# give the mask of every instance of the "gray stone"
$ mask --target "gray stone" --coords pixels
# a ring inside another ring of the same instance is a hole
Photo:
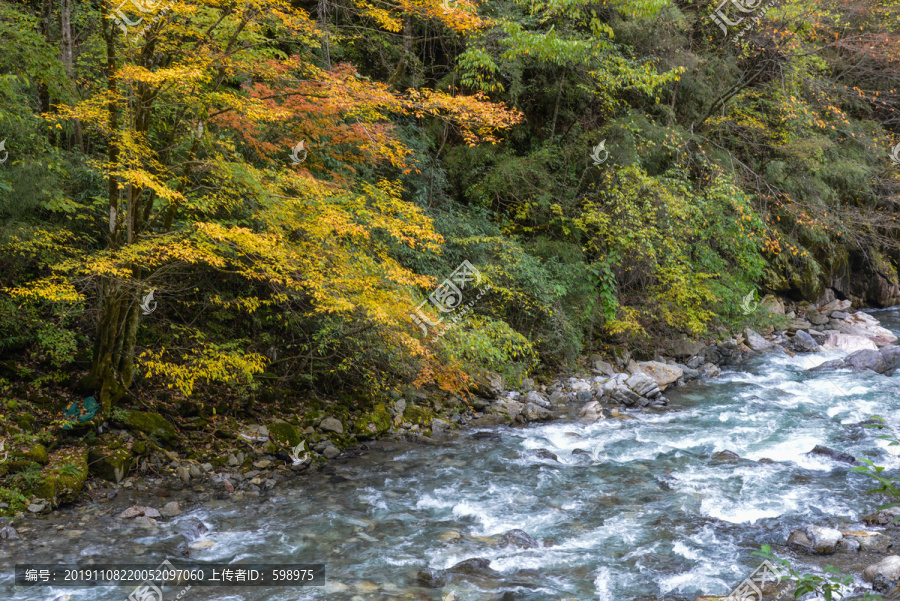
[[[866,567],[863,573],[864,579],[868,582],[872,582],[877,574],[882,574],[887,580],[900,580],[900,556],[894,555],[886,557],[879,562]]]
[[[560,391],[555,391],[550,395],[549,400],[552,405],[557,406],[566,405],[569,401],[569,395],[564,392]]]
[[[831,320],[832,319],[839,320],[843,320],[847,319],[848,315],[849,314],[839,311],[833,311],[830,315]]]
[[[336,447],[332,445],[327,445],[322,454],[328,459],[332,459],[336,457],[340,454],[340,450]]]
[[[870,349],[858,351],[844,358],[826,362],[810,370],[815,371],[838,368],[847,368],[856,371],[870,370],[891,377],[900,366],[900,346],[886,346],[878,350]]]
[[[196,465],[192,464],[189,469],[190,476],[193,478],[200,478],[203,474],[200,467]]]
[[[799,530],[790,532],[787,542],[787,546],[809,553],[813,552],[812,542],[810,541],[805,532]]]
[[[37,503],[29,504],[27,508],[29,512],[34,513],[39,513],[44,510],[48,506],[45,504]]]
[[[591,423],[605,419],[605,417],[602,411],[602,406],[596,401],[591,401],[584,405],[579,412],[579,419],[585,422]]]
[[[640,362],[637,365],[640,372],[652,379],[659,389],[661,391],[665,390],[669,385],[675,382],[685,374],[679,366],[671,364],[667,364],[656,361]]]
[[[828,316],[821,313],[817,310],[812,309],[807,311],[805,315],[806,320],[815,325],[823,325],[827,324],[829,320]]]
[[[390,407],[391,411],[394,416],[402,416],[405,411],[407,406],[407,402],[404,398],[400,398]]]
[[[605,361],[601,360],[595,360],[592,364],[592,372],[605,375],[612,377],[615,373],[615,368],[609,363]]]
[[[690,357],[698,354],[702,352],[706,346],[706,345],[701,342],[683,338],[670,342],[669,349],[672,355],[676,357]]]
[[[871,340],[864,336],[849,334],[840,332],[830,331],[822,346],[827,350],[841,350],[852,353],[866,350],[873,351],[877,351],[877,345]]]
[[[190,470],[184,466],[180,466],[176,468],[176,474],[182,481],[187,482],[189,481],[191,477]]]
[[[841,532],[835,529],[813,525],[807,525],[806,530],[807,538],[810,540],[813,551],[818,554],[832,554],[837,550],[837,546],[843,536]]]
[[[180,514],[181,510],[179,504],[174,501],[165,504],[159,512],[162,517],[174,517]]]
[[[450,430],[450,423],[444,420],[440,419],[433,419],[431,425],[432,435],[437,435],[445,433]]]
[[[214,468],[212,464],[210,463],[205,463],[201,465],[202,469],[208,473],[209,473],[213,472]]]
[[[884,555],[893,544],[891,538],[879,532],[869,531],[842,531],[844,540],[856,542],[859,550],[880,553]]]
[[[531,391],[526,394],[524,402],[527,403],[532,403],[541,407],[548,408],[552,405],[544,396],[539,393],[535,391]]]
[[[635,393],[641,396],[650,397],[654,397],[659,395],[660,391],[659,387],[653,379],[642,373],[634,373],[625,383],[626,386]]]
[[[333,417],[326,417],[318,424],[318,428],[323,431],[328,432],[333,432],[339,434],[343,434],[344,430],[342,423],[337,419]]]
[[[813,338],[805,331],[799,329],[792,340],[792,345],[795,350],[802,352],[815,352],[819,350],[819,346]]]
[[[495,414],[507,416],[510,420],[514,420],[518,414],[522,411],[523,404],[509,398],[504,398],[496,401],[490,407],[490,412]]]
[[[624,386],[621,386],[614,389],[610,395],[610,399],[615,402],[629,406],[636,405],[642,406],[647,403],[647,399],[641,396]]]
[[[503,389],[502,376],[498,373],[486,369],[476,370],[476,372],[473,377],[473,381],[470,390],[480,396],[490,399],[497,399],[502,393]]]
[[[525,532],[519,529],[514,529],[504,533],[500,537],[500,544],[506,546],[513,546],[523,548],[536,548],[541,546],[538,542]]]
[[[527,421],[547,421],[552,419],[552,413],[547,409],[538,405],[529,402],[524,405],[521,414]]]
[[[269,433],[269,432],[266,426],[259,426],[257,432],[258,435],[262,437],[268,437]]]
[[[758,352],[769,350],[773,348],[773,344],[751,329],[747,327],[744,331],[744,336],[748,347],[752,350]]]
[[[240,462],[234,454],[229,454],[228,457],[227,462],[229,466],[236,466],[240,464]]]
[[[6,540],[10,540],[21,539],[17,532],[13,526],[7,524],[0,528],[0,539]]]

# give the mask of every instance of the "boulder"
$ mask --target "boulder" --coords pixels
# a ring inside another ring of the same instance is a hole
[[[178,433],[173,425],[158,413],[145,412],[132,410],[128,412],[124,422],[127,427],[132,430],[141,432],[162,442],[169,445],[176,443],[178,440]]]
[[[293,448],[300,444],[304,440],[300,433],[299,428],[287,422],[279,420],[267,424],[267,428],[270,438],[277,443],[285,445]]]
[[[333,417],[326,417],[318,424],[318,428],[323,431],[328,432],[333,432],[339,434],[343,434],[344,430],[341,421]]]
[[[852,353],[863,350],[877,350],[877,345],[867,337],[843,333],[835,331],[829,331],[826,339],[822,346],[826,350],[841,350]]]
[[[900,524],[900,519],[897,518],[900,516],[900,506],[877,511],[862,518],[863,523],[870,526],[882,526],[890,524],[895,525]]]
[[[538,542],[525,532],[519,529],[514,529],[504,533],[500,537],[500,544],[506,546],[513,546],[521,548],[536,548],[541,546]]]
[[[164,505],[162,509],[158,511],[161,517],[174,517],[181,514],[181,510],[179,504],[175,500]]]
[[[369,409],[365,411],[353,424],[352,431],[354,435],[361,439],[367,439],[379,437],[389,430],[393,422],[393,415],[388,407],[382,403],[376,403]]]
[[[469,390],[478,395],[488,399],[495,399],[499,397],[503,391],[502,376],[498,373],[485,369],[479,369],[473,374],[472,383]]]
[[[570,399],[568,394],[564,392],[560,391],[555,391],[549,396],[549,401],[552,406],[560,406],[568,404]]]
[[[553,415],[548,409],[530,402],[524,405],[521,412],[522,417],[526,420],[531,422],[538,421],[547,421],[552,419]]]
[[[459,574],[482,577],[495,577],[501,575],[490,567],[490,560],[482,558],[473,558],[462,561],[456,564],[446,571],[453,574]]]
[[[816,445],[811,451],[806,454],[811,455],[818,455],[827,457],[835,461],[856,465],[861,465],[854,456],[820,445]]]
[[[787,546],[807,553],[813,553],[813,545],[805,532],[801,530],[795,530],[790,533],[787,542]]]
[[[525,395],[524,403],[532,403],[541,407],[548,408],[551,406],[551,403],[541,394],[536,391],[530,391]]]
[[[826,325],[829,321],[829,317],[826,315],[815,309],[811,309],[806,312],[805,317],[807,321],[814,325]]]
[[[705,363],[698,368],[699,373],[703,377],[709,378],[718,376],[720,373],[719,367],[712,363]]]
[[[584,380],[576,380],[570,384],[568,388],[573,392],[586,391],[592,390],[592,387],[590,383]]]
[[[128,473],[133,461],[133,454],[124,448],[95,447],[90,450],[88,456],[88,462],[90,473],[96,475],[105,480],[116,484],[122,481]]]
[[[750,328],[745,328],[744,335],[747,346],[754,351],[759,352],[772,349],[774,345]]]
[[[806,331],[798,330],[792,340],[792,345],[795,350],[799,352],[815,352],[819,350],[819,345]]]
[[[854,541],[858,543],[859,550],[880,553],[886,553],[893,544],[891,538],[879,532],[869,531],[842,531],[843,539]]]
[[[655,361],[637,363],[638,370],[652,379],[658,387],[660,391],[664,391],[667,386],[675,382],[684,375],[684,371],[680,367]]]
[[[837,546],[843,536],[841,532],[835,529],[811,525],[806,526],[807,537],[811,543],[813,551],[818,554],[832,554],[837,550]]]
[[[795,319],[789,322],[786,329],[791,332],[803,330],[808,330],[812,327],[811,323],[803,319]]]
[[[684,338],[683,338],[670,342],[669,347],[669,351],[673,356],[681,358],[691,357],[700,353],[705,349],[706,345],[701,342]]]
[[[900,346],[886,346],[878,350],[873,348],[857,351],[845,358],[829,361],[809,370],[814,371],[839,368],[853,369],[855,371],[861,371],[868,370],[891,377],[900,366]],[[871,342],[867,341],[871,345],[875,346]]]
[[[598,401],[590,401],[582,407],[579,413],[579,419],[585,422],[591,423],[605,419],[605,417],[602,411],[602,407]]]
[[[509,398],[502,398],[493,403],[490,408],[490,412],[495,414],[507,416],[510,420],[514,420],[516,417],[523,410],[523,404]]]
[[[645,374],[639,372],[634,374],[625,381],[626,386],[635,393],[642,396],[651,398],[660,395],[660,389],[654,380]]]
[[[615,370],[613,366],[609,363],[602,360],[594,360],[592,363],[592,371],[596,373],[609,376],[613,376],[615,374]]]
[[[421,586],[428,588],[442,588],[447,582],[448,578],[442,572],[429,568],[418,571],[416,579]]]
[[[618,386],[611,392],[610,397],[611,401],[630,406],[634,405],[643,406],[649,404],[649,400],[624,386]]]
[[[841,333],[853,336],[858,336],[869,339],[878,346],[882,346],[896,343],[898,339],[888,330],[880,326],[878,322],[866,314],[861,313],[857,313],[844,320],[830,320],[829,327]],[[867,317],[859,317],[863,315]]]
[[[781,315],[785,315],[785,308],[783,302],[778,298],[770,294],[768,294],[760,300],[760,306],[771,313]]]
[[[877,575],[882,574],[887,580],[900,580],[900,556],[892,555],[886,557],[880,561],[865,568],[863,575],[864,579],[868,582],[872,582]]]

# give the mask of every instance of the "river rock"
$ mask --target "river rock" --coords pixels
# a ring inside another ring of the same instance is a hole
[[[638,395],[651,398],[660,395],[660,390],[655,381],[645,374],[639,372],[634,374],[625,381],[625,385],[632,391]]]
[[[877,511],[862,518],[863,523],[870,526],[880,525],[881,526],[891,524],[896,525],[900,524],[900,520],[894,521],[900,514],[900,506]]]
[[[14,527],[8,524],[0,528],[0,539],[5,540],[12,540],[21,539]]]
[[[502,398],[493,403],[490,408],[490,412],[499,415],[506,415],[510,420],[514,420],[516,417],[523,409],[523,404],[509,398]]]
[[[872,582],[877,574],[881,574],[889,580],[900,580],[900,556],[894,555],[886,557],[880,561],[865,568],[863,575],[864,579],[868,582]]]
[[[343,424],[337,419],[333,417],[326,417],[318,424],[318,428],[323,431],[328,432],[333,432],[339,434],[343,434],[344,432]]]
[[[448,579],[446,575],[440,571],[429,568],[425,568],[417,573],[417,580],[420,585],[429,588],[441,588],[447,583]]]
[[[826,362],[809,370],[814,371],[839,368],[847,368],[856,371],[870,370],[891,377],[900,366],[900,346],[886,346],[878,350],[873,348],[855,352],[847,357]],[[868,344],[875,345],[871,341],[867,341]]]
[[[160,512],[154,508],[143,506],[134,506],[125,510],[118,515],[118,519],[123,519],[134,518],[142,516],[153,518],[161,517]]]
[[[799,329],[792,339],[792,345],[794,349],[800,352],[815,352],[819,350],[819,344],[805,331]]]
[[[602,407],[600,403],[596,401],[590,401],[582,407],[579,413],[579,419],[587,423],[591,423],[605,419],[605,417],[602,411]]]
[[[679,358],[690,357],[699,354],[705,349],[706,345],[701,342],[684,338],[683,338],[670,342],[669,346],[669,350],[672,355]]]
[[[526,403],[532,403],[541,407],[548,408],[551,406],[551,403],[541,394],[535,391],[531,391],[526,394],[524,401]]]
[[[519,529],[514,529],[504,533],[500,537],[500,544],[504,546],[513,546],[523,548],[536,548],[541,546],[538,542],[525,532]]]
[[[729,450],[724,450],[716,453],[711,457],[712,461],[719,462],[726,462],[731,463],[739,461],[741,459],[739,455]]]
[[[610,398],[612,401],[629,406],[645,406],[650,403],[648,399],[634,392],[625,386],[618,386],[611,393]]]
[[[838,451],[822,445],[817,445],[806,455],[819,455],[827,457],[835,461],[856,465],[860,464],[855,457],[849,454]]]
[[[552,412],[545,408],[536,404],[528,402],[524,405],[521,414],[524,419],[531,422],[540,421],[547,421],[553,418]]]
[[[654,381],[660,391],[664,391],[667,386],[675,382],[680,378],[684,376],[684,372],[680,367],[655,361],[649,361],[636,364],[640,372],[646,375]]]
[[[835,529],[813,525],[807,525],[806,530],[807,537],[811,542],[813,551],[818,554],[833,554],[842,538],[842,533]]]
[[[538,458],[550,460],[558,462],[558,456],[550,451],[542,448],[540,449],[531,450],[530,454]]]
[[[612,377],[616,373],[614,367],[609,363],[603,360],[597,359],[592,362],[592,371],[595,373],[604,375]]]
[[[448,573],[482,577],[496,577],[501,574],[490,567],[490,560],[483,558],[471,558],[458,563],[447,570]]]
[[[807,321],[814,325],[826,325],[829,321],[829,317],[818,310],[814,309],[811,309],[806,312],[805,317]]]
[[[744,336],[747,346],[752,350],[758,352],[764,351],[772,349],[774,345],[750,328],[746,328],[744,331]]]
[[[787,540],[787,546],[808,553],[813,553],[813,546],[812,542],[804,531],[800,530],[796,530],[791,532]]]
[[[712,363],[706,363],[697,368],[701,376],[707,378],[715,377],[719,375],[720,371],[719,367]]]
[[[554,406],[562,406],[568,404],[569,400],[569,396],[567,393],[560,391],[556,391],[551,394],[549,398],[549,402]]]
[[[502,376],[498,373],[485,369],[479,369],[473,375],[473,381],[470,390],[478,395],[488,399],[496,399],[502,394],[503,390]]]
[[[853,335],[834,331],[829,331],[826,339],[822,346],[826,350],[841,350],[852,353],[864,350],[868,350],[877,351],[877,346],[873,341],[866,337],[857,335]]]
[[[159,511],[159,515],[162,517],[174,517],[181,514],[181,510],[179,504],[175,500],[164,505]]]
[[[843,539],[858,542],[859,550],[880,553],[886,553],[893,543],[891,538],[879,532],[869,531],[842,531]]]
[[[322,455],[328,459],[332,459],[340,455],[340,450],[333,445],[328,444],[322,452]]]
[[[768,294],[760,300],[760,306],[771,313],[781,315],[785,315],[785,308],[781,299],[770,294]]]
[[[182,481],[186,483],[190,481],[191,477],[190,471],[187,467],[183,466],[178,466],[176,469],[176,474]]]
[[[584,380],[577,380],[570,383],[568,388],[573,392],[587,391],[591,391],[592,387],[590,383]]]

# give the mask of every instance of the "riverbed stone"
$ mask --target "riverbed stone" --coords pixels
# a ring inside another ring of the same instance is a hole
[[[787,540],[787,546],[797,549],[804,552],[810,553],[814,552],[812,542],[804,531],[800,530],[796,530],[791,532]]]
[[[125,478],[133,462],[133,455],[126,448],[102,447],[95,447],[89,450],[88,459],[89,469],[90,473],[112,483],[119,483]]]
[[[611,392],[610,399],[614,402],[629,406],[645,406],[650,403],[648,399],[634,392],[625,386],[618,386]]]
[[[459,574],[482,577],[496,577],[501,574],[490,567],[490,560],[483,558],[472,558],[459,562],[446,571],[454,574]]]
[[[826,350],[841,350],[852,353],[865,350],[877,351],[877,346],[873,341],[866,337],[857,335],[853,335],[834,331],[829,331],[827,337],[822,346]]]
[[[182,513],[179,505],[176,501],[171,501],[163,506],[159,511],[160,516],[165,517],[174,517]]]
[[[539,421],[547,421],[553,418],[552,412],[545,408],[534,403],[530,402],[525,404],[521,412],[521,414],[525,420],[532,422]]]
[[[499,415],[504,415],[513,421],[522,410],[525,405],[509,398],[502,398],[493,403],[490,408],[490,412]]]
[[[698,368],[701,377],[708,378],[717,377],[720,373],[720,368],[712,363],[705,363]]]
[[[835,529],[813,525],[808,525],[806,529],[807,538],[811,541],[813,551],[818,554],[832,554],[836,551],[838,543],[841,541],[843,535],[840,531]]]
[[[340,450],[333,445],[328,445],[321,454],[328,459],[332,459],[340,455]]]
[[[519,529],[514,529],[503,533],[500,537],[500,544],[506,546],[513,546],[521,548],[535,548],[540,547],[539,543],[524,531]]]
[[[418,571],[416,579],[421,586],[428,588],[441,588],[447,583],[448,577],[443,572],[429,568],[425,568],[425,569]]]
[[[625,381],[625,385],[632,391],[640,396],[649,397],[659,396],[660,389],[654,380],[645,374],[639,372],[632,375]]]
[[[846,368],[861,371],[868,370],[891,377],[900,367],[900,346],[887,346],[878,350],[872,349],[858,351],[845,358],[829,361],[808,370],[815,371],[838,368]]]
[[[609,363],[600,359],[592,361],[592,371],[595,373],[604,375],[608,376],[612,376],[616,373],[614,367]]]
[[[541,407],[548,408],[551,406],[550,402],[541,394],[536,391],[529,391],[525,396],[524,403],[532,403]]]
[[[859,550],[880,553],[887,553],[888,549],[894,544],[891,538],[879,532],[871,531],[842,531],[844,540],[854,541],[858,543]]]
[[[785,313],[785,308],[781,299],[770,294],[768,294],[760,300],[759,306],[773,314],[784,315]]]
[[[591,423],[605,419],[605,417],[602,411],[602,407],[600,403],[596,401],[590,401],[582,407],[579,413],[579,419],[587,423]]]
[[[795,350],[801,352],[815,352],[820,350],[817,342],[806,331],[798,330],[792,339],[792,345]]]
[[[758,352],[764,351],[772,349],[774,345],[752,329],[746,328],[744,331],[744,336],[746,344],[751,350]]]
[[[893,521],[900,516],[900,506],[877,511],[862,518],[862,522],[867,525],[872,526],[896,525],[900,524],[900,518],[897,522]]]
[[[846,463],[853,465],[859,465],[859,463],[855,457],[847,453],[841,452],[822,445],[816,445],[811,451],[806,454],[811,455],[817,455],[827,457],[835,461]]]
[[[872,582],[877,574],[881,574],[889,580],[900,580],[900,556],[894,555],[886,557],[880,561],[865,568],[863,575],[864,579],[868,582]]]
[[[344,430],[343,425],[340,420],[333,417],[326,417],[318,424],[318,428],[323,431],[327,432],[331,432],[339,434],[343,434]]]
[[[655,361],[639,362],[637,365],[640,372],[646,375],[654,381],[660,391],[664,391],[668,386],[684,376],[684,371],[678,366]]]
[[[680,338],[669,343],[669,351],[673,356],[682,358],[696,355],[702,352],[706,346],[704,343],[698,341],[685,338]]]

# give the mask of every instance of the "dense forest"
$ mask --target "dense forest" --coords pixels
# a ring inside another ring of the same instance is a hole
[[[15,381],[95,395],[106,414],[126,397],[245,399],[276,390],[295,398],[378,397],[401,385],[459,390],[481,368],[520,378],[539,368],[561,370],[587,354],[616,345],[651,346],[661,336],[710,337],[744,322],[740,299],[768,292],[799,300],[831,294],[866,305],[899,303],[897,228],[900,179],[900,4],[895,0],[676,1],[460,0],[286,2],[281,0],[72,1],[17,0],[0,3],[0,246],[0,348],[4,393],[16,397]]]

